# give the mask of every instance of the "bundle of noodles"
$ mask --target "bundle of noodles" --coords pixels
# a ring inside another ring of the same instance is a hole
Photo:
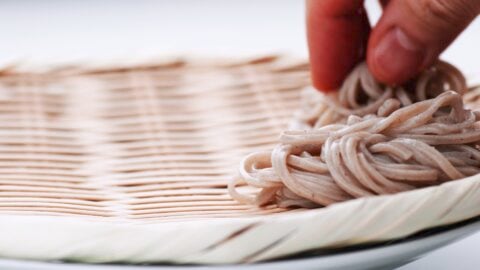
[[[379,112],[380,107],[384,106],[384,109],[394,109],[398,107],[410,105],[416,102],[435,97],[445,90],[452,90],[464,95],[466,88],[466,83],[462,74],[453,66],[440,60],[434,67],[422,73],[416,81],[411,85],[390,87],[392,86],[384,86],[378,83],[369,72],[366,64],[362,63],[357,66],[346,79],[339,91],[324,95],[312,88],[308,88],[303,92],[301,109],[296,114],[293,120],[290,124],[290,129],[306,129],[320,127],[328,124],[337,123],[344,123],[349,115],[363,116]],[[384,116],[391,111],[385,110],[380,111]]]
[[[364,64],[357,67],[349,76],[336,96],[322,97],[317,105],[309,107],[312,111],[304,111],[304,124],[314,128],[286,131],[281,135],[280,142],[272,151],[252,153],[242,160],[239,174],[229,186],[230,195],[240,202],[259,205],[276,203],[279,207],[317,207],[355,198],[380,194],[390,194],[441,183],[480,173],[480,152],[477,145],[480,140],[479,113],[464,108],[461,94],[466,88],[464,79],[460,72],[450,65],[440,62],[437,66],[422,74],[414,84],[414,89],[385,87],[376,82],[368,72]],[[246,184],[261,190],[253,195],[238,193],[238,186]]]

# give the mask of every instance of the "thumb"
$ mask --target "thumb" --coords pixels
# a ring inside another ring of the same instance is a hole
[[[423,69],[431,65],[437,59],[439,55],[468,25],[480,13],[480,0],[391,0],[385,9],[383,15],[371,34],[367,51],[367,61],[369,68],[376,78],[384,83],[395,84],[402,83],[418,74]]]

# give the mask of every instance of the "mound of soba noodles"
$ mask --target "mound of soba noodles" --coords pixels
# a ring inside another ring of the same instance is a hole
[[[465,109],[461,96],[466,90],[465,79],[456,68],[444,62],[438,62],[435,66],[424,72],[413,82],[404,86],[392,87],[382,85],[372,77],[364,62],[354,69],[337,93],[325,95],[310,90],[305,93],[302,108],[295,117],[290,130],[283,132],[278,145],[271,151],[257,152],[246,156],[241,162],[239,174],[229,186],[230,195],[240,202],[258,205],[275,204],[281,207],[301,207],[312,208],[360,197],[401,192],[463,178],[480,172],[480,152],[478,143],[480,139],[480,113]],[[240,192],[239,187],[246,185],[258,188],[256,193]]]

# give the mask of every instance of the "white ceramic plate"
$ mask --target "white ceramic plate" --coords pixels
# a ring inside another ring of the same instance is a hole
[[[426,231],[405,239],[375,245],[354,247],[347,249],[343,249],[309,253],[291,258],[269,262],[248,265],[216,266],[186,266],[152,265],[101,265],[54,262],[43,262],[0,259],[0,269],[11,270],[100,270],[201,270],[208,269],[223,270],[227,269],[242,270],[293,269],[314,269],[321,270],[326,269],[339,270],[392,269],[413,261],[434,250],[459,240],[480,230],[480,217],[476,219],[458,224]]]

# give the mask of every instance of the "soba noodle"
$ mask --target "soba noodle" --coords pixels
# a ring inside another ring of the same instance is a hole
[[[230,195],[240,202],[257,205],[276,204],[280,207],[301,207],[312,208],[360,197],[395,193],[463,178],[480,172],[480,152],[477,144],[480,140],[479,113],[464,108],[462,96],[466,90],[465,79],[457,69],[447,63],[441,62],[419,76],[411,85],[394,87],[384,86],[374,80],[364,63],[354,69],[336,94],[324,95],[310,91],[305,94],[301,111],[296,115],[290,130],[283,132],[279,143],[273,150],[253,153],[242,160],[238,175],[229,186]],[[247,192],[239,193],[239,187],[244,185],[258,188],[256,193]]]

